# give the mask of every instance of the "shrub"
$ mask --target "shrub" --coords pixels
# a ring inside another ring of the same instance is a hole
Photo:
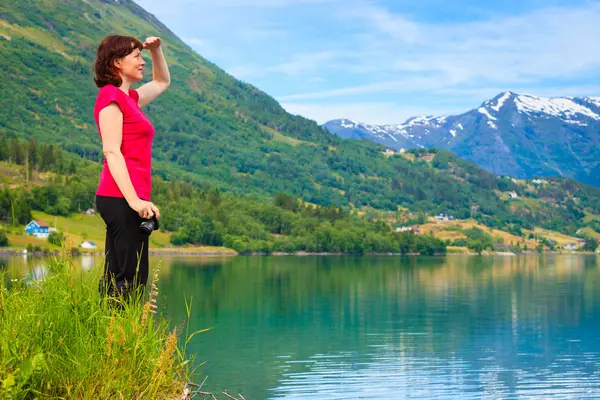
[[[49,236],[48,237],[48,242],[57,246],[61,247],[63,244],[66,238],[64,233],[56,231],[57,232],[50,232]]]
[[[0,247],[4,247],[9,245],[8,237],[6,235],[1,229],[0,232]]]

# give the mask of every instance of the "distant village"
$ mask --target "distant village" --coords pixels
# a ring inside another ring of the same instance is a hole
[[[40,220],[32,220],[24,227],[25,234],[33,236],[39,239],[48,239],[51,233],[56,233],[57,229],[51,226],[44,221]],[[97,248],[96,242],[86,240],[79,244],[80,248],[88,250],[93,250]],[[89,216],[95,216],[95,210],[91,208],[87,210],[86,209],[85,214]]]
[[[416,235],[420,235],[425,234],[420,227],[416,225],[410,226],[400,226],[396,226],[394,230],[397,232],[411,233]],[[586,239],[577,239],[576,242],[567,243],[562,246],[562,250],[572,251],[579,250],[583,248],[586,243]],[[452,215],[444,213],[441,213],[433,217],[435,221],[441,223],[449,221],[454,221],[455,217]],[[554,240],[546,238],[546,241],[553,246],[557,246],[557,244]],[[517,193],[511,192],[509,194],[509,198],[516,198],[518,197]]]

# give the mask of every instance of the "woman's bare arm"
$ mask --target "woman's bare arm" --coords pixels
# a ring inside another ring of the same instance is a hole
[[[151,53],[152,59],[152,66],[153,80],[140,87],[137,91],[139,95],[138,106],[143,107],[152,101],[168,88],[170,84],[170,75],[167,63],[162,50],[160,38],[154,37],[149,37],[144,44],[144,48],[148,49]]]

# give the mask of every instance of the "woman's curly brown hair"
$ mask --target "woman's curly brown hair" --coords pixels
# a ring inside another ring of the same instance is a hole
[[[98,87],[102,87],[111,84],[118,87],[123,83],[119,73],[119,69],[115,65],[115,61],[128,55],[136,49],[143,50],[143,43],[139,40],[131,36],[109,35],[102,40],[98,48],[94,68],[95,75],[94,80]]]

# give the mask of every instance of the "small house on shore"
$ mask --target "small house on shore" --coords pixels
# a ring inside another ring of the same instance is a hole
[[[406,232],[416,234],[421,234],[421,230],[416,226],[409,227],[407,226],[398,226],[400,227],[396,227],[395,230],[397,232]]]
[[[28,224],[26,225],[25,230],[26,234],[34,236],[38,238],[47,238],[49,235],[49,229],[50,229],[48,224],[40,220],[33,220]]]
[[[80,246],[81,248],[86,249],[96,249],[97,247],[97,245],[92,241],[84,241]]]
[[[451,215],[445,213],[441,213],[437,215],[436,214],[435,219],[440,222],[445,221],[449,221],[454,220],[454,217]]]
[[[569,243],[567,244],[566,244],[562,247],[566,250],[575,250],[579,247],[581,247],[576,243]]]

